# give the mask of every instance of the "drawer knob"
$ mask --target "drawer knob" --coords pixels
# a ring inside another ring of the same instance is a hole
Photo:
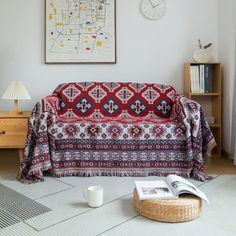
[[[5,131],[0,131],[0,135],[5,134]]]

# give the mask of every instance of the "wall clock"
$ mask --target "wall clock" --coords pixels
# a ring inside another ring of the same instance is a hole
[[[166,4],[164,0],[142,0],[141,5],[141,10],[144,16],[149,19],[152,20],[160,19],[165,13],[166,11]]]

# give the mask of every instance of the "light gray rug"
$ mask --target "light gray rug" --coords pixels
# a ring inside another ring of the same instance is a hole
[[[20,221],[24,221],[40,215],[48,212],[52,210],[39,203],[27,197],[22,194],[17,192],[10,188],[2,184],[0,184],[0,229],[2,229],[9,226],[19,222]]]
[[[26,218],[19,217],[19,213],[15,216],[10,212],[6,213],[15,217],[11,224],[0,229],[0,235],[58,235],[76,235],[88,236],[99,235],[153,235],[157,236],[174,235],[217,235],[236,235],[236,228],[235,224],[236,214],[235,198],[236,194],[236,176],[230,175],[221,175],[210,181],[204,183],[193,180],[190,181],[206,193],[210,201],[210,205],[204,204],[202,213],[200,218],[189,222],[173,224],[154,221],[141,216],[133,209],[132,198],[132,194],[134,187],[134,180],[141,179],[161,179],[158,177],[138,178],[126,177],[92,177],[88,178],[70,177],[57,179],[53,178],[46,178],[45,182],[36,184],[26,185],[22,184],[15,180],[15,175],[0,175],[0,183],[5,187],[14,190],[22,196],[28,198],[39,207],[46,211],[40,214]],[[83,197],[83,190],[90,185],[102,185],[104,188],[104,205],[98,208],[89,208]]]

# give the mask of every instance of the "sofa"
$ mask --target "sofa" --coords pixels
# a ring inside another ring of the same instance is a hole
[[[186,177],[192,177],[203,182],[208,178],[204,171],[204,164],[212,149],[216,144],[200,104],[177,93],[172,86],[142,83],[98,82],[74,82],[61,84],[50,95],[43,98],[34,106],[29,122],[28,133],[24,153],[24,157],[21,163],[19,179],[23,181],[32,182],[43,181],[45,173],[56,177],[73,176],[165,176],[169,174],[175,174]]]

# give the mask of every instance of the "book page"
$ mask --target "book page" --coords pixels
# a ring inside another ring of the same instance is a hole
[[[205,194],[198,188],[188,181],[181,177],[176,175],[168,175],[167,178],[167,180],[172,187],[176,195],[182,194],[183,193],[187,193],[195,195],[205,200],[209,203],[209,202]]]
[[[135,181],[136,190],[137,190],[139,197],[140,200],[151,199],[164,199],[175,198],[177,197],[169,186],[167,182],[165,181]]]

